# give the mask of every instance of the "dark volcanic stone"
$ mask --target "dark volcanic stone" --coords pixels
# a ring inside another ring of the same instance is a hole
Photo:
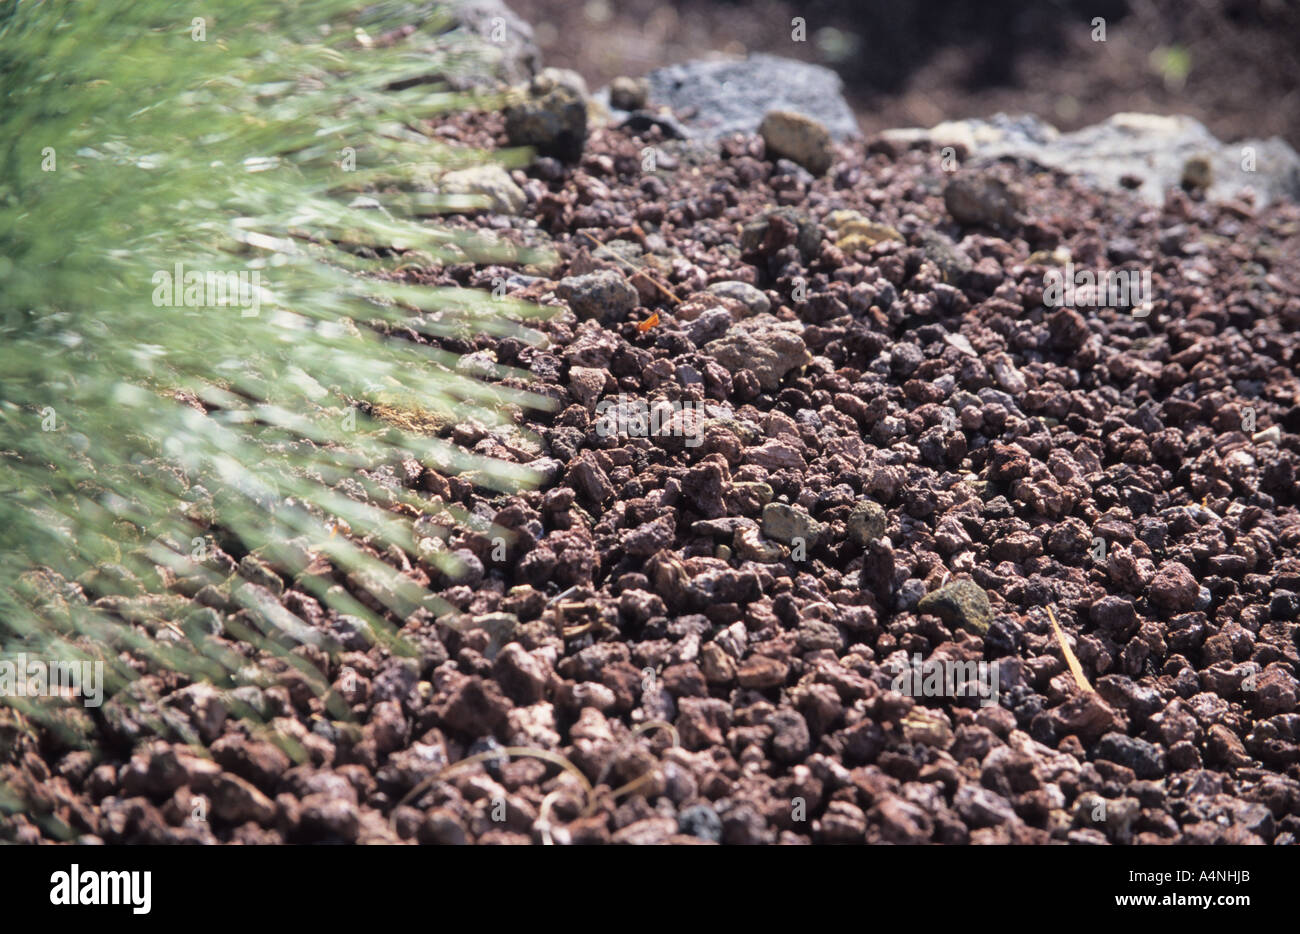
[[[532,80],[523,99],[509,105],[505,110],[506,134],[512,145],[533,147],[541,154],[569,162],[577,161],[581,157],[587,133],[587,101],[571,88],[549,79],[544,72]]]
[[[1149,779],[1161,777],[1164,773],[1165,763],[1164,753],[1159,747],[1145,741],[1119,733],[1109,733],[1102,737],[1097,749],[1097,758],[1117,763],[1131,769],[1140,779]]]

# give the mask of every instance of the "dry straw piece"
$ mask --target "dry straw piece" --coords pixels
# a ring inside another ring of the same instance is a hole
[[[597,247],[596,255],[606,255],[634,272],[632,278],[642,277],[676,304],[681,304],[681,299],[668,287],[652,275],[644,268],[615,253],[607,246],[588,233],[581,233]]]
[[[1079,661],[1069,646],[1061,629],[1051,606],[1046,608],[1064,657],[1076,683],[1082,692],[1096,692],[1086,679]]]

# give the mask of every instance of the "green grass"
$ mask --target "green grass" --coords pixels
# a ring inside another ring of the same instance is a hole
[[[415,288],[391,273],[400,264],[521,258],[516,252],[402,213],[420,179],[488,156],[447,147],[425,132],[440,116],[470,106],[491,106],[426,82],[398,92],[386,88],[417,76],[480,67],[474,42],[447,39],[445,61],[357,38],[356,4],[320,0],[268,4],[225,0],[180,8],[163,0],[50,1],[0,6],[0,150],[0,655],[105,660],[112,693],[139,676],[118,654],[127,649],[150,665],[230,686],[260,678],[191,628],[193,604],[170,584],[222,586],[229,575],[205,558],[214,543],[236,558],[254,550],[290,575],[315,553],[339,568],[335,576],[305,575],[300,584],[329,607],[367,619],[377,637],[394,644],[392,620],[445,609],[432,594],[372,555],[393,545],[414,553],[411,519],[436,509],[413,490],[378,494],[391,508],[369,505],[334,489],[344,478],[374,489],[357,471],[414,458],[443,472],[473,470],[477,484],[504,489],[529,479],[520,467],[481,459],[434,437],[367,417],[371,402],[394,402],[425,419],[507,424],[511,413],[540,400],[459,374],[453,357],[428,344],[386,335],[396,323],[430,337],[495,333],[534,338],[521,321],[533,311],[473,290]],[[157,305],[154,292],[179,262],[187,270],[260,276],[259,308]],[[307,632],[234,586],[257,630],[244,635],[282,656]],[[0,698],[47,725],[85,734],[90,722],[43,700]],[[402,21],[402,7],[378,7],[366,15],[371,37]],[[350,206],[382,181],[381,209]],[[202,42],[192,17],[204,17]]]

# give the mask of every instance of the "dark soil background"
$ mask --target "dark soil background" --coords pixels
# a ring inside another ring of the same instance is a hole
[[[1222,140],[1277,135],[1300,147],[1300,4],[1276,0],[985,0],[975,3],[958,0],[807,0],[795,3],[766,0],[754,3],[644,0],[514,0],[512,7],[534,26],[546,64],[579,70],[594,89],[620,74],[636,75],[717,52],[743,55],[756,50],[825,64],[839,71],[864,132],[1007,112],[1032,112],[1065,130],[1092,124],[1121,111],[1188,114],[1202,121]],[[790,22],[796,16],[806,19],[807,42],[792,42]],[[1106,19],[1106,41],[1092,41],[1093,17]]]

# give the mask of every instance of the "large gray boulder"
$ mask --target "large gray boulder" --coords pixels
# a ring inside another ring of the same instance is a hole
[[[1194,118],[1121,112],[1098,124],[1065,134],[1036,117],[999,114],[988,120],[947,121],[929,129],[888,130],[881,136],[902,144],[923,139],[937,145],[962,145],[971,155],[970,162],[979,166],[1006,157],[1025,158],[1041,166],[1071,173],[1103,189],[1130,189],[1146,201],[1159,205],[1170,187],[1179,186],[1187,176],[1209,182],[1207,195],[1214,200],[1232,200],[1244,189],[1253,190],[1258,205],[1284,197],[1300,200],[1300,154],[1279,138],[1223,143]]]
[[[831,69],[766,54],[754,54],[743,60],[697,61],[659,69],[647,75],[649,109],[668,107],[681,125],[694,139],[713,140],[732,133],[756,134],[765,114],[776,109],[805,115],[823,124],[836,141],[859,135],[856,120],[842,92],[842,81]],[[609,99],[607,89],[598,95],[606,103]],[[616,118],[627,114],[611,107]]]

